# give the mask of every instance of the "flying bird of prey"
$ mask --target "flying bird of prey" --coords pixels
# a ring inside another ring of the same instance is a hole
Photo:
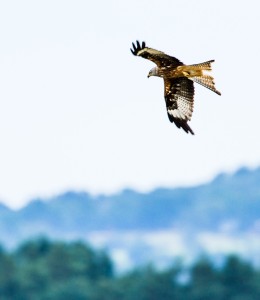
[[[174,122],[177,127],[182,129],[188,133],[194,134],[187,122],[191,120],[194,102],[194,82],[198,83],[220,95],[222,94],[216,89],[213,77],[207,74],[206,71],[211,71],[211,64],[214,60],[207,61],[199,64],[187,65],[184,64],[176,58],[168,55],[163,52],[147,47],[144,41],[140,44],[137,40],[136,45],[132,42],[133,48],[129,50],[136,56],[140,56],[155,63],[157,66],[151,69],[148,75],[148,79],[151,76],[157,76],[164,79],[164,94],[167,111],[170,122]]]

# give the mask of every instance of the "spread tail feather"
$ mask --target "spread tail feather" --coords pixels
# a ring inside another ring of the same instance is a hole
[[[222,94],[215,88],[215,85],[213,77],[208,75],[204,75],[200,76],[196,76],[188,78],[195,82],[202,85],[203,86],[211,90],[217,94],[220,95]]]
[[[215,87],[214,79],[212,76],[204,74],[204,71],[212,71],[211,64],[215,60],[211,60],[202,63],[190,65],[180,66],[178,67],[182,74],[191,80],[202,85],[203,86],[211,90],[219,95],[221,95],[221,94]]]
[[[214,60],[209,60],[211,61],[207,61],[202,63],[190,65],[188,66],[190,70],[205,70],[210,71],[212,70],[211,65],[212,62],[214,62]]]
[[[211,65],[214,61],[215,60],[210,60],[199,64],[184,66],[179,67],[182,71],[184,75],[188,77],[191,80],[200,84],[214,92],[219,95],[221,95],[221,93],[215,88],[215,84],[214,79],[212,76],[205,74],[204,75],[204,71],[211,71]]]

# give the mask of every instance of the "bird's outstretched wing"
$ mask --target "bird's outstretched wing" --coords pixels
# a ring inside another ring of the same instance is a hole
[[[183,128],[184,131],[188,133],[194,134],[194,133],[187,123],[191,118],[193,110],[194,98],[194,85],[192,81],[185,77],[180,77],[178,78],[164,79],[165,97],[166,105],[168,116],[170,121],[175,123],[178,128]]]
[[[163,52],[147,47],[146,48],[145,42],[139,43],[139,41],[136,41],[136,45],[132,42],[133,48],[134,49],[130,49],[132,53],[136,56],[140,56],[144,58],[148,59],[154,62],[159,68],[164,67],[176,67],[184,64],[176,58],[168,55]]]

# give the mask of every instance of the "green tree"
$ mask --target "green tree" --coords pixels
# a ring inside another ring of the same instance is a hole
[[[66,296],[69,299],[81,299],[81,295],[85,300],[87,295],[92,294],[92,299],[96,292],[96,284],[100,279],[113,278],[113,264],[107,255],[102,251],[95,251],[82,242],[67,243],[63,242],[51,242],[43,238],[39,238],[22,244],[14,253],[12,257],[15,264],[18,268],[16,272],[23,296],[25,300],[44,299],[59,299]]]
[[[172,268],[162,271],[158,271],[152,266],[148,266],[143,269],[136,270],[124,276],[118,280],[117,293],[120,294],[120,299],[129,300],[135,299],[142,300],[156,300],[161,299],[168,300],[180,299],[180,293],[179,286],[177,282],[177,277],[179,270]]]
[[[221,285],[219,277],[219,273],[211,261],[205,257],[204,257],[199,260],[192,266],[190,271],[191,277],[190,284],[189,282],[188,287],[190,299],[195,300],[218,300],[223,298],[224,292],[223,286]]]
[[[255,300],[259,299],[260,295],[260,288],[258,278],[259,280],[259,273],[256,272],[251,264],[247,262],[243,261],[238,257],[234,255],[232,255],[227,258],[225,265],[224,265],[221,273],[222,277],[222,284],[225,289],[225,295],[224,299],[231,300]]]
[[[80,242],[77,242],[68,244],[62,243],[57,243],[53,245],[46,259],[46,261],[50,276],[52,280],[57,281],[67,280],[73,277],[84,277],[90,280],[94,281],[100,278],[105,277],[109,277],[113,276],[113,267],[111,261],[105,253],[97,251],[92,250],[91,248]]]
[[[20,290],[19,281],[16,275],[17,273],[17,269],[15,264],[10,255],[6,254],[4,250],[0,246],[0,299],[10,300],[19,299],[19,292]]]
[[[124,275],[114,275],[113,265],[107,254],[102,251],[97,251],[81,242],[67,243],[63,242],[52,242],[41,238],[36,240],[28,241],[20,246],[14,251],[9,253],[0,247],[0,299],[9,300],[64,300],[68,299],[81,300],[170,300],[259,300],[260,290],[260,272],[250,264],[235,256],[228,257],[222,267],[217,268],[212,261],[204,257],[197,261],[188,269],[179,264],[160,271],[151,265],[134,270]],[[189,274],[186,281],[181,280],[181,274]]]
[[[92,300],[93,298],[93,285],[92,285],[84,278],[72,278],[71,280],[50,285],[49,289],[47,291],[43,296],[42,300]]]

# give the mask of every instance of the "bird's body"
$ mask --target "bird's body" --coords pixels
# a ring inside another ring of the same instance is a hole
[[[211,63],[215,61],[212,60],[198,64],[190,65],[185,65],[176,58],[168,55],[163,52],[147,47],[143,41],[141,45],[137,40],[137,45],[133,44],[133,49],[130,51],[136,56],[140,56],[154,62],[157,66],[150,70],[148,77],[153,76],[164,78],[164,94],[168,116],[170,121],[175,123],[178,128],[181,128],[188,133],[195,134],[186,122],[191,120],[193,110],[194,94],[194,86],[193,82],[196,82],[206,87],[219,95],[220,95],[220,92],[216,90],[213,77],[205,73],[211,70]]]

